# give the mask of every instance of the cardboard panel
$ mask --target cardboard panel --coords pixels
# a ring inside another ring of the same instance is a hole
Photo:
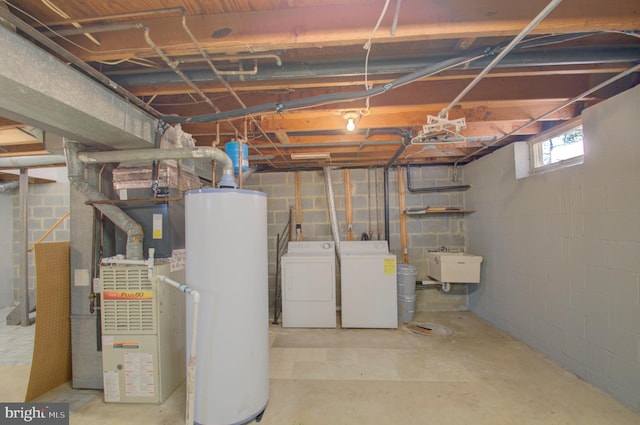
[[[35,244],[37,287],[37,303],[36,330],[31,371],[25,401],[30,401],[46,393],[71,379],[71,338],[70,315],[70,265],[69,258],[70,246],[69,242],[48,242]]]

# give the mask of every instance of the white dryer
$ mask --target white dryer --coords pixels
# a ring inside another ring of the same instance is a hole
[[[341,273],[341,315],[343,328],[398,328],[396,256],[388,252],[388,246],[386,241],[345,241],[340,243]]]
[[[288,243],[288,253],[283,256],[281,262],[282,286],[282,327],[319,328],[336,328],[336,287],[335,244],[331,241],[297,241]]]

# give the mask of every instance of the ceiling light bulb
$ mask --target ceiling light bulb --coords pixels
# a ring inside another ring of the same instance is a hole
[[[356,129],[356,125],[354,119],[352,118],[348,118],[346,126],[346,130],[350,132],[354,131]]]

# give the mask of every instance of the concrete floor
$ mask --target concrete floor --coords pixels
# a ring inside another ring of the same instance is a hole
[[[452,337],[433,337],[416,335],[405,330],[354,330],[284,329],[279,326],[271,326],[270,377],[270,401],[261,424],[265,425],[384,424],[520,424],[593,424],[638,425],[640,415],[626,408],[601,391],[585,382],[468,312],[443,312],[417,315],[416,320],[442,324],[456,330]],[[90,398],[72,410],[70,424],[178,424],[184,417],[184,386],[179,387],[163,405],[128,405],[104,404],[101,394],[87,394],[64,385],[42,397],[41,401],[61,400],[61,395]],[[8,374],[16,365],[1,365],[0,370],[4,388],[17,388],[25,378],[19,372]],[[5,393],[0,393],[0,401],[8,401]]]

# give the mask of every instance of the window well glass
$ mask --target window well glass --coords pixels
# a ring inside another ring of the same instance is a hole
[[[581,164],[584,153],[583,142],[583,131],[581,123],[569,127],[563,126],[554,132],[549,132],[536,138],[531,142],[532,158],[532,164],[534,171],[571,165]]]

